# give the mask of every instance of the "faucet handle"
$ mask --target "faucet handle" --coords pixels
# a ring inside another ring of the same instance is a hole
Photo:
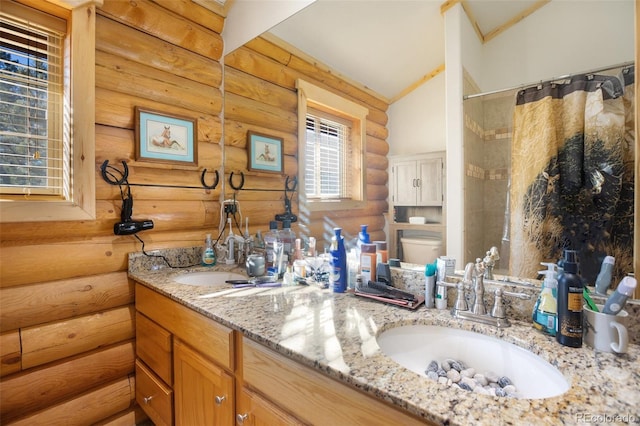
[[[457,296],[455,304],[453,308],[455,316],[455,312],[462,312],[468,310],[468,304],[465,295],[465,286],[464,282],[459,282],[457,285]]]
[[[500,288],[495,289],[495,296],[494,305],[491,312],[491,316],[495,318],[504,319],[506,318],[505,310],[503,300],[503,295],[517,298],[527,300],[531,298],[529,294],[513,292],[503,290]]]

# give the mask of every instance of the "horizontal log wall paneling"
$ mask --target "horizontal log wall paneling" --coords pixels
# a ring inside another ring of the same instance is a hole
[[[202,188],[200,180],[201,172],[207,168],[206,181],[213,184],[215,171],[222,169],[222,69],[220,61],[223,46],[221,34],[225,18],[189,0],[105,0],[97,9],[96,28],[96,121],[95,126],[96,220],[0,224],[2,263],[0,272],[0,424],[128,425],[142,423],[148,419],[135,402],[135,323],[133,283],[126,277],[128,254],[142,250],[142,244],[133,236],[113,236],[113,225],[120,220],[121,196],[119,187],[108,184],[101,177],[100,166],[107,159],[111,166],[121,168],[121,161],[128,162],[130,183],[189,186],[194,189],[153,186],[132,186],[134,220],[152,219],[155,229],[139,233],[147,250],[201,245],[206,233],[216,232],[220,217],[221,184],[215,189]],[[135,106],[171,115],[191,117],[197,121],[198,167],[135,161]]]
[[[296,79],[303,78],[359,104],[366,106],[369,110],[366,123],[366,193],[368,200],[366,207],[357,210],[304,213],[292,227],[297,233],[327,240],[332,234],[331,229],[336,226],[342,227],[347,239],[356,238],[361,224],[368,224],[371,237],[376,240],[386,240],[384,214],[387,210],[388,151],[386,102],[337,76],[330,70],[312,61],[273,43],[266,39],[259,37],[225,56],[225,170],[237,173],[244,171],[246,175],[245,186],[258,189],[284,189],[284,177],[277,175],[248,171],[248,156],[246,144],[247,131],[252,131],[280,137],[284,140],[284,175],[289,176],[298,176],[297,97],[295,86]],[[225,198],[235,195],[240,202],[243,214],[259,229],[265,230],[275,214],[283,212],[284,192],[233,191],[228,188]],[[296,192],[292,201],[294,213],[299,212]]]

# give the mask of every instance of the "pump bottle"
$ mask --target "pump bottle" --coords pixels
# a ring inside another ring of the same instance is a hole
[[[534,306],[532,316],[534,329],[535,328],[548,335],[555,336],[556,334],[555,326],[557,318],[557,288],[558,282],[556,278],[555,264],[542,262],[541,264],[547,266],[548,269],[537,273],[544,275],[544,279],[541,292]]]
[[[578,274],[578,265],[577,252],[573,250],[564,250],[563,272],[558,278],[557,305],[556,339],[561,345],[572,347],[581,347],[583,335],[583,285],[582,280]]]
[[[216,258],[212,240],[211,234],[207,234],[205,239],[205,243],[203,248],[202,259],[202,266],[215,266],[216,262]]]

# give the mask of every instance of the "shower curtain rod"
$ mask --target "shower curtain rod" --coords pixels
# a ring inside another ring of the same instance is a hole
[[[634,65],[634,61],[629,61],[621,64],[613,65],[584,72],[569,74],[549,79],[537,81],[532,83],[526,84],[522,84],[517,86],[501,89],[494,90],[476,94],[467,95],[463,96],[463,101],[469,99],[514,90],[519,90],[528,87],[534,86],[543,83],[566,79],[576,75],[587,74],[592,74],[600,72],[618,68],[622,68]]]

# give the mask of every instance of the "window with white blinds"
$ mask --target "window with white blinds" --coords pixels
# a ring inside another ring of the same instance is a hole
[[[298,168],[300,172],[300,203],[310,211],[326,211],[338,209],[353,209],[366,207],[366,130],[365,126],[368,109],[362,105],[302,79],[295,81],[298,94]]]
[[[307,113],[306,120],[305,181],[306,197],[311,198],[338,199],[351,199],[351,168],[347,165],[350,158],[350,135],[351,129],[349,124],[337,118],[332,119],[322,112],[310,109]]]
[[[69,138],[64,131],[66,120],[64,114],[64,39],[67,25],[65,20],[13,2],[3,4],[0,20],[0,193],[8,194],[46,195],[64,199],[69,197],[71,152]]]

